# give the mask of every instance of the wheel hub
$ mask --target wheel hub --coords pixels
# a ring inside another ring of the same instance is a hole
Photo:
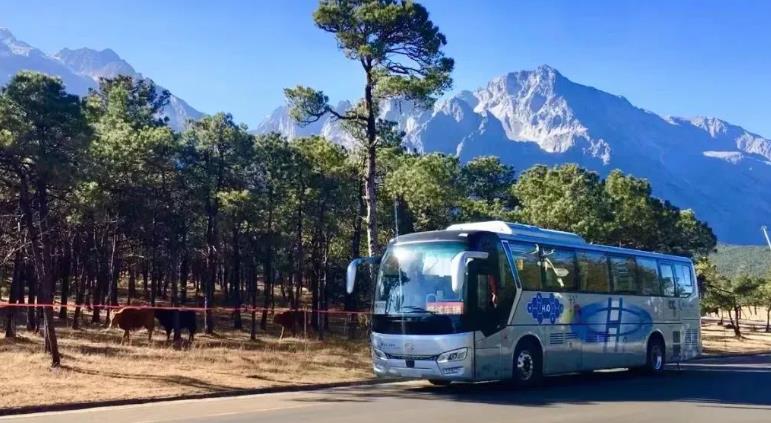
[[[520,379],[524,381],[528,380],[532,377],[533,373],[533,358],[528,351],[521,351],[517,358],[517,372]]]

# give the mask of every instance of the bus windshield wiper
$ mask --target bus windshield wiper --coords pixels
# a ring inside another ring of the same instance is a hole
[[[400,312],[405,309],[416,312],[421,312],[434,315],[437,314],[433,311],[431,311],[421,307],[416,306],[404,305],[399,308]]]

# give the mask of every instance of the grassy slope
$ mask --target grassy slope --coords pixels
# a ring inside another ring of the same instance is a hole
[[[763,277],[767,276],[771,270],[771,252],[767,246],[744,246],[721,244],[717,247],[717,253],[710,254],[710,259],[716,264],[720,272],[730,278],[734,278],[743,274],[755,277]]]

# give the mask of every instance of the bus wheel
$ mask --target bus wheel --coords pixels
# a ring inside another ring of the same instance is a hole
[[[449,386],[451,383],[452,382],[447,380],[433,379],[428,379],[428,382],[433,385],[436,386]]]
[[[541,382],[542,376],[542,357],[540,349],[535,342],[528,340],[523,340],[517,347],[514,354],[513,373],[513,381],[516,385],[528,387],[537,385]]]
[[[644,369],[646,373],[654,375],[660,374],[663,372],[665,364],[665,347],[663,342],[658,336],[649,341],[647,349],[647,357],[646,364]]]

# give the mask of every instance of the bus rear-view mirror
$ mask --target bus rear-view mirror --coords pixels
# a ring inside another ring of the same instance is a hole
[[[376,264],[380,261],[381,257],[379,256],[375,256],[371,257],[367,257],[357,258],[351,261],[348,266],[346,272],[346,293],[351,294],[355,288],[356,276],[360,265],[369,263],[372,264]]]

